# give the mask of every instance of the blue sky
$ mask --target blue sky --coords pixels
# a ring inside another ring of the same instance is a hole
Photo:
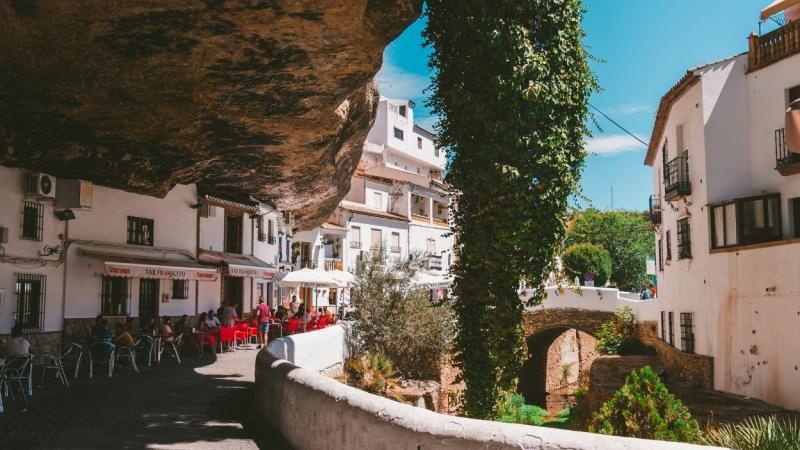
[[[590,102],[647,142],[660,97],[692,67],[746,51],[747,36],[758,29],[759,12],[771,0],[585,0],[586,14],[584,20],[587,47],[595,59],[591,65],[597,76],[602,90],[594,95]],[[610,191],[613,184],[615,208],[645,209],[651,190],[651,169],[643,164],[645,148],[597,114],[596,121],[601,127],[587,143],[589,151],[596,153],[588,158],[582,179],[583,194],[595,208],[606,209],[610,207]],[[383,67],[377,78],[380,93],[389,97],[414,99],[417,122],[430,127],[435,121],[426,108],[423,89],[429,85],[428,49],[422,47],[421,33],[425,25],[423,18],[413,24],[385,50]]]

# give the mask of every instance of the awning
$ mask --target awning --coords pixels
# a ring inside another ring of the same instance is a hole
[[[768,6],[761,11],[761,20],[765,20],[771,16],[780,12],[795,5],[800,5],[800,0],[775,0]]]
[[[339,283],[339,287],[351,287],[355,281],[355,277],[352,273],[340,270],[335,270],[329,271],[330,276]]]
[[[294,271],[287,274],[278,282],[279,286],[286,287],[337,287],[340,283],[327,272],[322,270],[316,269],[305,268],[300,270]]]
[[[104,261],[104,273],[109,276],[116,277],[135,278],[168,279],[210,281],[216,281],[219,275],[218,270],[187,260],[152,258],[141,256],[137,256],[80,250],[79,255],[97,258]]]
[[[202,263],[216,265],[224,268],[224,273],[229,276],[271,279],[278,273],[277,267],[253,256],[211,251],[201,251],[199,255],[199,259]]]
[[[447,288],[452,284],[452,280],[448,275],[432,274],[420,271],[416,272],[412,280],[413,284],[432,289],[439,288]]]

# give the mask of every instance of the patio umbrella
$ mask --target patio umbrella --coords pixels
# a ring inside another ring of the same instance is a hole
[[[318,300],[317,288],[334,288],[338,286],[339,282],[331,276],[328,272],[317,269],[304,268],[299,270],[287,273],[277,284],[282,287],[309,287],[314,288],[315,293],[314,298],[314,308],[317,308]],[[305,332],[307,322],[303,319],[303,327]]]

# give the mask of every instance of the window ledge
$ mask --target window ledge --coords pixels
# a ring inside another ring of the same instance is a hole
[[[711,249],[709,250],[709,254],[735,252],[745,250],[757,249],[785,245],[800,243],[800,238],[793,238],[789,239],[786,239],[766,242],[753,244],[741,245]]]

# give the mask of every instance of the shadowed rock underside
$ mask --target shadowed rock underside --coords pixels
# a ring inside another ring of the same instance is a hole
[[[251,194],[282,209],[297,211],[299,227],[315,226],[327,217],[347,191],[378,103],[372,80],[381,65],[383,48],[420,14],[422,0],[172,0],[168,2],[137,0],[5,0],[0,3],[0,153],[0,163],[161,197],[177,183],[197,183],[202,191],[230,195]]]

